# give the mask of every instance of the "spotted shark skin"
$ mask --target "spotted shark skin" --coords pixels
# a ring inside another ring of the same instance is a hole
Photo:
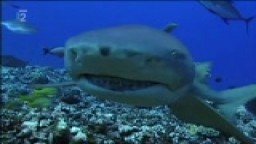
[[[99,98],[138,106],[149,106],[168,105],[176,116],[184,121],[211,127],[215,128],[230,136],[234,136],[243,143],[250,144],[255,143],[252,139],[246,136],[237,128],[232,124],[235,111],[238,106],[242,105],[256,97],[256,84],[253,84],[239,88],[218,92],[211,89],[206,82],[209,77],[209,69],[201,71],[199,63],[194,63],[192,57],[185,46],[177,39],[166,32],[142,25],[126,25],[122,26],[90,31],[70,38],[66,43],[64,50],[64,57],[65,67],[76,84],[82,89]],[[214,102],[218,105],[218,111],[207,104],[204,100],[210,100]]]

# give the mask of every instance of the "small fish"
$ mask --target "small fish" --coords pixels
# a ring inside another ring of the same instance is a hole
[[[178,24],[176,23],[171,23],[167,25],[164,29],[164,31],[168,33],[172,33],[178,26]]]
[[[232,1],[230,0],[199,0],[200,5],[201,4],[212,13],[218,16],[223,19],[223,21],[227,24],[229,24],[229,21],[232,20],[240,20],[245,22],[246,24],[246,30],[248,34],[248,28],[249,24],[253,19],[255,17],[250,17],[246,18],[241,15],[238,9],[234,6]]]
[[[17,9],[21,9],[21,7],[15,4],[10,4],[11,7]]]
[[[220,83],[224,80],[220,77],[216,77],[218,78],[215,78],[215,82],[218,83]]]
[[[12,67],[24,67],[28,65],[28,62],[25,61],[11,55],[1,55],[1,59],[2,61],[1,65],[3,66]]]
[[[60,57],[64,57],[64,47],[56,47],[54,48],[43,48],[43,51],[44,55],[50,54],[53,55]]]
[[[7,1],[2,1],[2,5],[6,5],[7,6],[8,5],[13,8],[16,9],[21,9],[21,7],[19,5],[15,4],[11,3],[13,2]]]
[[[22,22],[17,20],[10,20],[6,21],[2,21],[1,24],[4,26],[9,30],[16,33],[21,34],[33,34],[37,32],[37,29],[31,25],[26,22]]]

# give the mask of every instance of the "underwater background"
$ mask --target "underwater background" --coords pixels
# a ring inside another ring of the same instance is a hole
[[[230,25],[226,25],[219,17],[210,13],[196,1],[137,1],[104,1],[98,2],[89,1],[85,2],[79,1],[67,1],[61,2],[51,1],[47,2],[39,1],[28,1],[20,2],[17,1],[8,3],[17,5],[22,8],[27,10],[26,19],[28,23],[32,24],[38,29],[38,33],[31,35],[19,35],[2,28],[2,48],[3,54],[10,54],[27,61],[32,65],[48,66],[55,67],[63,67],[63,59],[52,56],[43,56],[43,47],[51,47],[64,46],[67,39],[82,32],[101,28],[129,24],[141,24],[151,26],[160,29],[165,29],[163,28],[173,21],[179,25],[174,34],[187,46],[195,61],[212,61],[214,65],[212,78],[222,78],[222,83],[218,83],[212,82],[215,88],[220,89],[225,89],[232,86],[237,87],[243,85],[249,84],[256,81],[256,64],[255,60],[256,52],[256,22],[252,21],[249,26],[249,33],[247,36],[245,23],[241,21],[231,21]],[[247,17],[256,15],[256,1],[238,1],[235,6],[239,9],[243,16]],[[5,3],[2,7],[2,19],[5,20],[15,19],[18,10]]]
[[[256,83],[256,18],[249,25],[249,33],[246,32],[246,24],[242,21],[230,21],[229,25],[225,24],[219,17],[211,13],[196,1],[75,1],[3,1],[1,6],[2,10],[2,21],[16,19],[17,14],[20,9],[26,9],[26,22],[37,28],[39,32],[29,35],[16,34],[2,26],[2,50],[2,55],[11,55],[28,62],[29,66],[19,68],[1,66],[1,79],[3,83],[1,90],[1,107],[5,104],[0,114],[1,118],[0,124],[1,128],[0,141],[9,144],[15,143],[19,144],[40,143],[55,144],[118,143],[138,144],[143,143],[147,144],[154,143],[172,143],[176,144],[181,143],[187,144],[200,143],[204,144],[213,143],[223,143],[238,144],[239,142],[232,137],[228,137],[217,130],[181,121],[171,114],[171,110],[166,106],[152,107],[154,108],[135,107],[123,104],[100,100],[81,90],[77,87],[67,87],[34,89],[31,85],[40,83],[44,84],[70,81],[71,79],[64,67],[64,62],[62,58],[51,55],[44,55],[43,48],[50,48],[65,46],[66,41],[71,37],[87,31],[129,24],[138,24],[150,26],[161,30],[171,23],[175,23],[179,26],[172,32],[187,48],[196,62],[203,62],[208,61],[214,63],[211,75],[211,84],[217,91]],[[256,122],[255,117],[241,105],[236,112],[236,126],[245,133],[255,139],[256,135]],[[256,15],[256,1],[236,1],[235,6],[245,18]],[[252,108],[256,111],[254,102]]]

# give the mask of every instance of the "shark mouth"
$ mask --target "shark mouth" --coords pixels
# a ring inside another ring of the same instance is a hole
[[[87,79],[88,82],[94,85],[96,85],[100,87],[114,91],[133,91],[143,89],[159,84],[160,83],[146,81],[132,80],[124,78],[107,76],[101,76],[88,74],[87,74],[80,75],[80,78],[83,78]]]

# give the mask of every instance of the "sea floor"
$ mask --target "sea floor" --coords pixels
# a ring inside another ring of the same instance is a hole
[[[163,106],[151,108],[136,107],[107,101],[98,99],[90,95],[74,86],[70,87],[59,87],[52,93],[48,91],[44,92],[40,96],[32,85],[37,84],[58,83],[72,80],[64,69],[55,69],[47,67],[29,66],[22,68],[1,67],[1,77],[2,81],[1,94],[1,134],[0,141],[4,144],[95,144],[188,144],[213,144],[237,144],[240,142],[232,137],[225,136],[220,132],[212,128],[208,128],[201,126],[182,122],[173,115],[167,106]],[[256,118],[251,114],[242,106],[237,109],[237,125],[245,134],[255,138],[256,136]],[[23,97],[30,97],[29,99]]]

